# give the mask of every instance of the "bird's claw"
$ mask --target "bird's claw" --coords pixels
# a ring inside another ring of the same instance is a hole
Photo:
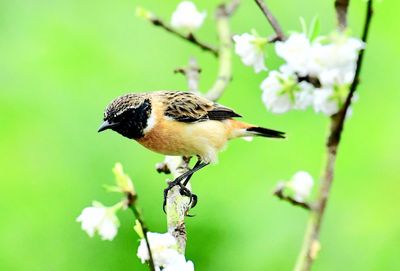
[[[191,204],[190,207],[190,209],[194,208],[197,204],[198,200],[198,198],[196,194],[192,194],[191,192],[190,202],[188,203]]]
[[[180,188],[180,190],[179,191],[182,196],[186,196],[190,198],[189,205],[190,203],[190,208],[194,208],[196,206],[198,197],[194,194],[179,181],[181,180],[174,180],[174,181],[169,183],[168,186],[164,191],[163,210],[165,214],[166,212],[165,208],[166,206],[168,193],[174,186],[178,185]],[[186,216],[192,217],[192,215],[188,215]]]
[[[194,208],[197,204],[198,197],[197,196],[197,195],[192,193],[189,189],[184,186],[182,188],[181,186],[180,193],[181,195],[186,196],[190,198],[189,205],[190,203],[190,208]]]

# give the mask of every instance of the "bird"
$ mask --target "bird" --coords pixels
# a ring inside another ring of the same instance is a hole
[[[259,136],[273,138],[285,138],[285,133],[236,120],[242,116],[229,108],[193,92],[161,90],[148,92],[129,93],[118,97],[111,101],[104,111],[103,122],[98,130],[100,132],[110,129],[129,139],[134,140],[149,150],[165,155],[191,157],[196,155],[198,159],[194,167],[176,178],[164,191],[164,199],[163,208],[165,208],[167,194],[170,189],[176,185],[180,185],[180,193],[189,197],[193,208],[197,202],[197,195],[193,194],[185,187],[194,173],[208,165],[218,163],[218,153],[223,150],[228,141],[235,138]]]

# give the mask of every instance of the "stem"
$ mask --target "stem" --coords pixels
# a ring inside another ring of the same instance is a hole
[[[256,3],[261,10],[265,16],[276,34],[276,36],[273,41],[282,40],[286,39],[285,38],[285,36],[277,20],[273,15],[272,13],[268,8],[263,0],[255,0]]]
[[[205,96],[210,100],[214,101],[220,98],[224,91],[227,86],[231,80],[232,76],[232,42],[229,23],[229,18],[237,7],[237,5],[233,5],[239,2],[233,1],[229,6],[223,4],[218,7],[216,13],[216,19],[217,29],[219,40],[219,68],[217,78],[212,87]]]
[[[151,271],[155,271],[155,267],[153,258],[152,253],[150,248],[150,244],[147,236],[148,230],[147,226],[144,221],[143,217],[136,204],[137,199],[137,195],[131,194],[133,193],[128,193],[127,196],[127,206],[131,209],[134,214],[135,218],[137,219],[141,226],[143,231],[144,237],[148,251],[149,257],[149,268]]]
[[[356,64],[355,76],[350,88],[349,93],[343,106],[339,112],[331,118],[331,128],[329,137],[327,143],[327,159],[324,173],[315,206],[311,211],[301,251],[300,253],[294,271],[306,271],[310,270],[319,249],[319,240],[320,230],[322,222],[334,176],[335,164],[337,156],[337,151],[339,146],[345,118],[347,111],[351,104],[351,99],[358,85],[361,68],[364,54],[364,50],[361,51]],[[369,0],[367,4],[364,28],[362,37],[362,41],[366,42],[372,15],[372,0]],[[346,27],[346,19],[343,19],[343,14],[338,13],[348,8],[343,6],[338,10],[337,4],[335,4],[338,15],[340,28]],[[348,1],[335,1],[338,2],[347,2],[348,5]]]

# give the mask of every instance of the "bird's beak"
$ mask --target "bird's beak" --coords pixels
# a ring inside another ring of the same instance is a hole
[[[107,120],[105,120],[101,125],[98,130],[98,132],[101,132],[116,126],[120,123],[116,122],[110,122]]]

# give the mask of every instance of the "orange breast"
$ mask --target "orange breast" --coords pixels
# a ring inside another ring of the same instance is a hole
[[[153,128],[142,138],[137,141],[147,148],[156,152],[167,155],[184,155],[186,156],[197,155],[204,157],[207,161],[208,157],[214,157],[223,148],[227,141],[229,132],[225,123],[218,121],[207,121],[195,123],[185,123],[162,117]]]
[[[182,135],[184,131],[184,126],[177,122],[173,122],[167,123],[165,121],[161,121],[156,124],[144,137],[138,140],[140,144],[149,149],[156,152],[167,155],[189,155],[190,150],[186,149],[183,143],[184,139]]]

